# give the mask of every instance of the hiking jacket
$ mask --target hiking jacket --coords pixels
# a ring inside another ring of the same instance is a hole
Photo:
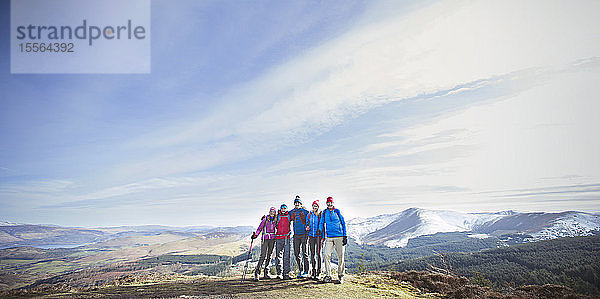
[[[309,211],[301,207],[302,208],[295,208],[293,209],[289,212],[291,216],[291,220],[294,221],[293,227],[295,236],[296,235],[303,235],[307,233],[306,228],[307,223],[306,220],[306,216],[308,215]]]
[[[346,236],[346,226],[345,221],[339,209],[334,208],[333,212],[326,208],[322,213],[321,218],[319,223],[319,227],[323,233],[323,235],[329,238]]]
[[[277,217],[276,235],[276,239],[283,239],[290,238],[291,232],[291,221],[290,217],[291,217],[289,212],[287,212],[284,214],[279,213],[276,217]]]
[[[311,210],[307,216],[307,219],[306,224],[310,226],[309,235],[309,236],[313,237],[317,237],[317,231],[319,228],[319,223],[320,217],[322,212],[320,211],[316,214]]]
[[[258,236],[262,231],[262,240],[270,240],[275,239],[276,229],[276,216],[272,217],[272,218],[268,215],[264,216],[263,216],[262,220],[255,234]]]

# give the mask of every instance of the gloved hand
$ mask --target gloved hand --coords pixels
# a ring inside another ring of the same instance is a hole
[[[345,246],[346,244],[347,246],[348,239],[347,241],[347,236],[343,236],[342,244]]]
[[[253,232],[251,237],[252,239],[256,239],[257,237],[257,235]]]

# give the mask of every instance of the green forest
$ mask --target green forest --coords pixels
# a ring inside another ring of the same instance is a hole
[[[369,270],[387,270],[400,271],[437,269],[468,277],[480,284],[490,286],[496,289],[532,284],[556,284],[565,285],[579,293],[596,295],[600,295],[600,236],[562,238],[481,251],[468,253],[445,252],[441,251],[431,256],[388,263],[364,263],[364,269]]]
[[[382,246],[378,246],[358,244],[351,238],[346,249],[345,259],[346,267],[351,271],[355,271],[361,265],[367,264],[371,265],[384,264],[396,261],[411,259],[433,255],[437,252],[470,252],[493,248],[506,245],[506,243],[496,237],[490,237],[485,239],[481,239],[468,237],[468,233],[462,232],[453,232],[451,233],[437,233],[432,235],[422,236],[409,240],[406,247],[393,248]]]

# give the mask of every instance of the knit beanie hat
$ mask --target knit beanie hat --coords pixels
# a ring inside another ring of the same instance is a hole
[[[333,203],[333,199],[330,195],[328,198],[327,196],[326,203],[332,202],[330,203]]]
[[[296,195],[294,202],[294,204],[297,202],[301,204],[302,204],[301,200],[299,195]]]
[[[287,205],[286,204],[282,204],[280,207],[280,209],[286,208],[287,210]]]
[[[276,212],[276,208],[275,207],[271,207],[269,211],[270,212]]]
[[[316,205],[319,206],[319,200],[315,200],[312,204],[312,206]]]

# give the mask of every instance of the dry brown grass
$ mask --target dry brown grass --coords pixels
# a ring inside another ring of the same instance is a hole
[[[591,298],[587,296],[575,294],[572,290],[565,286],[559,285],[527,286],[519,287],[504,293],[497,292],[488,287],[484,287],[470,284],[467,278],[444,274],[421,271],[409,271],[407,272],[381,272],[380,275],[387,275],[394,280],[407,282],[417,289],[423,292],[435,293],[447,298],[483,298],[496,299],[521,298],[526,299],[567,298]]]
[[[240,277],[232,278],[224,278],[201,276],[189,276],[152,270],[133,273],[107,272],[106,283],[94,286],[77,287],[67,281],[61,281],[51,284],[44,284],[25,290],[16,290],[0,293],[0,297],[84,298],[97,298],[101,297],[116,298],[128,297],[177,298],[503,298],[587,298],[575,294],[567,287],[555,285],[517,287],[506,293],[499,293],[489,288],[470,284],[466,278],[436,273],[420,271],[398,272],[370,272],[359,275],[346,275],[344,284],[324,284],[309,280],[263,280],[256,282],[250,280],[240,281]]]
[[[76,289],[65,284],[39,286],[35,289],[24,291],[14,291],[2,295],[9,297],[28,297],[33,296],[45,298],[96,298],[100,297],[117,298],[127,297],[180,298],[417,298],[410,290],[382,284],[371,286],[365,282],[366,276],[355,276],[346,275],[344,284],[324,284],[309,280],[293,280],[285,281],[272,279],[255,282],[248,280],[242,281],[238,278],[190,277],[173,276],[163,277],[149,277],[143,278],[132,276],[126,276],[120,279],[113,285],[105,287],[92,287]]]

